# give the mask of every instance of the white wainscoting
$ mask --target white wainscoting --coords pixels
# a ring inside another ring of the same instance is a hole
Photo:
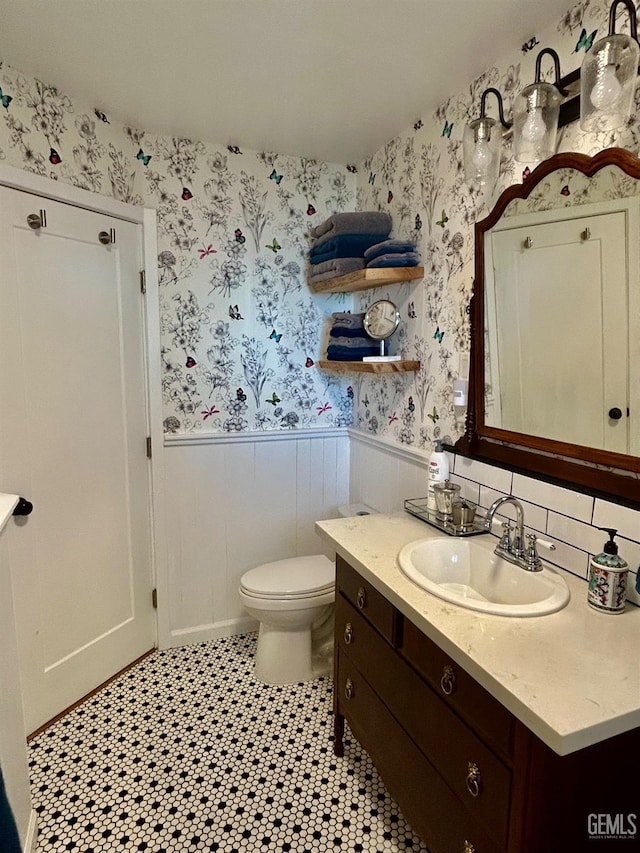
[[[258,564],[294,556],[321,553],[324,547],[314,531],[314,521],[337,516],[337,506],[349,502],[349,438],[345,429],[250,434],[234,436],[169,436],[164,441],[166,533],[168,556],[168,628],[159,639],[162,648],[207,640],[253,629],[256,625],[244,612],[237,595],[241,574]]]

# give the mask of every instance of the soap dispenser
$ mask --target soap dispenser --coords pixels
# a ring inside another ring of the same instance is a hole
[[[617,614],[623,612],[625,606],[628,566],[627,562],[618,555],[618,546],[614,540],[617,530],[608,528],[597,528],[608,533],[610,538],[604,545],[603,552],[593,557],[590,563],[588,591],[588,605],[603,613]]]

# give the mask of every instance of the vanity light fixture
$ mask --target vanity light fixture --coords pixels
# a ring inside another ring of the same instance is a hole
[[[583,130],[593,132],[610,131],[625,124],[632,111],[640,57],[640,48],[637,38],[636,8],[631,0],[614,0],[610,8],[608,35],[595,43],[585,57],[581,71],[581,102],[580,125]],[[630,35],[615,34],[616,14],[619,4],[625,5],[629,15]]]
[[[502,142],[504,131],[510,129],[511,124],[505,121],[501,93],[491,86],[482,93],[481,100],[480,116],[467,124],[464,130],[463,145],[465,180],[470,184],[474,184],[487,189],[492,189],[497,180],[499,171]],[[498,121],[485,115],[487,96],[491,93],[497,97],[499,110],[499,120],[502,127],[498,127]]]
[[[537,55],[535,70],[535,82],[525,87],[515,101],[513,113],[514,137],[514,156],[517,161],[531,164],[539,162],[555,154],[557,130],[561,104],[564,96],[569,93],[560,86],[560,66],[558,54],[552,48],[545,48]],[[541,60],[546,53],[553,58],[555,73],[555,84],[541,80]]]

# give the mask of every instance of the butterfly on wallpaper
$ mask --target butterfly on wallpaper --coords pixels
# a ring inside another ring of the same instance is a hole
[[[408,307],[408,317],[414,320],[417,316],[415,309],[414,302],[409,302]]]
[[[189,200],[193,198],[193,194],[192,193],[188,187],[183,187],[182,193],[181,195],[182,199],[186,201]]]
[[[144,166],[148,166],[149,163],[153,156],[149,155],[145,155],[142,149],[140,148],[137,154],[137,159],[142,161]]]
[[[269,249],[274,252],[275,255],[281,248],[282,248],[275,238],[274,238],[272,242],[272,244],[267,244],[266,243],[265,248]]]
[[[398,418],[395,412],[391,415],[387,417],[389,417],[389,424],[390,426],[393,422],[398,420]]]
[[[422,227],[422,222],[421,218],[419,214],[416,214],[415,221],[415,229],[419,231]]]
[[[279,343],[282,337],[282,333],[276,333],[275,328],[271,333],[269,337],[269,338],[275,340],[277,344],[278,343]]]
[[[442,215],[441,219],[436,221],[436,224],[441,227],[444,228],[449,219],[445,212],[444,208],[442,211]]]
[[[98,119],[104,123],[106,123],[110,124],[110,122],[104,112],[96,108],[95,110],[94,108],[94,113]]]
[[[531,169],[527,166],[523,171],[522,176],[523,181],[530,177],[531,173]]]
[[[270,179],[275,181],[277,185],[279,185],[283,179],[283,175],[277,173],[275,168],[274,168],[269,177]]]
[[[276,392],[274,391],[271,399],[266,399],[265,402],[270,404],[274,406],[275,407],[281,400],[276,394]]]
[[[437,328],[434,334],[433,338],[439,342],[437,343],[442,343],[442,342],[445,332],[440,330],[439,326],[437,326]]]
[[[245,402],[247,398],[246,394],[244,392],[242,387],[238,387],[236,391],[236,396],[237,400],[241,402]]]
[[[306,358],[305,366],[306,368],[310,368],[314,366],[314,360],[309,357]]]
[[[568,196],[570,195],[570,191],[569,186],[565,184],[560,191],[560,194],[564,196]]]
[[[214,249],[212,244],[210,244],[205,247],[199,248],[199,256],[201,260],[210,255],[218,252]]]
[[[408,400],[408,407],[409,411],[413,413],[415,410],[415,404],[411,395]]]
[[[357,168],[355,165],[349,164],[346,166],[348,172],[353,173],[357,173]]]
[[[240,313],[238,305],[234,305],[236,306],[230,305],[228,310],[230,318],[234,320],[240,320],[244,319]]]
[[[202,411],[201,413],[203,416],[203,420],[205,420],[210,417],[221,412],[213,405],[207,410]]]
[[[309,202],[306,212],[308,216],[313,216],[316,212],[316,210],[314,206],[310,203]]]
[[[534,36],[523,44],[521,48],[523,55],[530,51],[536,46],[540,44],[539,40]]]
[[[246,239],[243,234],[241,230],[242,229],[236,229],[234,233],[235,239],[237,243],[244,244],[246,240]]]
[[[326,403],[321,406],[317,407],[317,414],[320,415],[333,408],[332,407],[327,401]]]
[[[391,190],[389,190],[387,199],[387,203],[391,203],[393,199],[393,194]]]
[[[435,405],[432,413],[427,413],[427,417],[435,424],[439,418],[440,417],[437,411]]]
[[[242,155],[242,152],[238,146],[232,145],[227,145],[227,149],[230,153],[238,155]]]
[[[58,165],[63,161],[56,149],[50,147],[49,162],[54,165]]]
[[[8,108],[10,104],[13,99],[13,97],[9,95],[4,93],[0,87],[0,102],[5,109],[9,109]]]
[[[588,35],[586,29],[582,28],[581,34],[579,38],[574,51],[572,52],[577,53],[582,48],[584,48],[585,52],[589,51],[592,46],[594,40],[597,33],[597,29],[593,31],[590,35]]]
[[[362,402],[365,407],[365,408],[369,406],[370,402],[368,399],[368,397],[365,393],[365,396]]]
[[[417,131],[423,127],[423,123],[422,119],[418,119],[413,125],[414,131]]]
[[[351,401],[354,397],[354,393],[353,388],[352,386],[348,386],[346,390],[347,396]]]
[[[449,123],[445,118],[445,123],[442,132],[442,137],[446,137],[450,139],[453,126],[453,122]]]
[[[188,356],[185,363],[187,368],[192,368],[197,365],[195,364],[197,363],[193,357],[189,356]]]
[[[376,176],[376,174],[371,171],[370,172],[369,178],[368,180],[369,184],[374,185]]]

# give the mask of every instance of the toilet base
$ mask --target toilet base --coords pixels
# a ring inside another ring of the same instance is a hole
[[[285,630],[280,626],[273,626],[261,621],[254,665],[254,676],[265,684],[287,684],[307,681],[330,674],[332,666],[332,651],[333,606],[328,606],[311,628],[289,628]]]

